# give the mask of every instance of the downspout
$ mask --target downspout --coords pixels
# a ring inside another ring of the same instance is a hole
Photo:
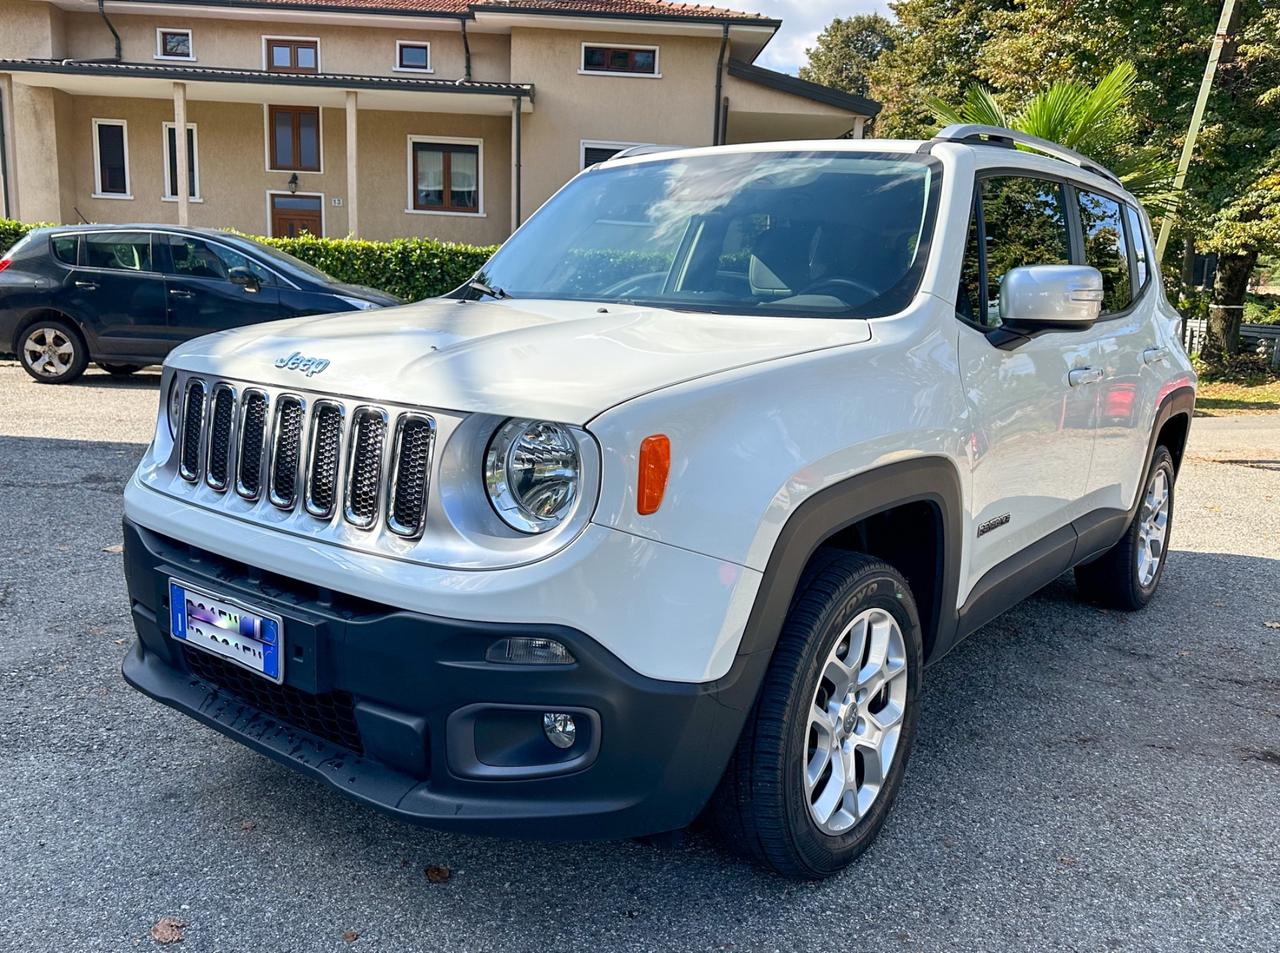
[[[513,99],[515,110],[514,122],[515,126],[515,184],[514,188],[516,208],[515,224],[518,229],[523,222],[522,207],[522,102],[520,96]]]
[[[471,54],[467,29],[467,19],[463,16],[460,20],[462,38],[464,49],[464,79],[469,83],[472,79],[472,67]]]
[[[723,25],[722,41],[717,62],[714,105],[713,112],[713,145],[722,145],[722,126],[721,115],[724,65],[729,39],[729,25],[726,21]]]
[[[6,130],[3,94],[0,90],[0,218],[11,218],[10,201],[10,187],[7,154]]]
[[[120,36],[108,16],[105,9],[105,0],[98,0],[97,5],[100,16],[113,36],[114,44],[114,56],[85,59],[63,59],[62,64],[85,63],[120,63],[122,59],[122,46]]]

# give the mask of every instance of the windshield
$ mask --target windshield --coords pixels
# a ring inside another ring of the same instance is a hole
[[[253,251],[272,262],[278,267],[300,273],[314,280],[330,284],[334,284],[336,280],[313,266],[285,252],[246,236],[236,235],[234,239],[252,246]]]
[[[916,292],[925,263],[940,174],[938,162],[923,156],[843,152],[774,152],[706,155],[596,168],[576,178],[508,241],[475,277],[488,289],[462,289],[464,295],[490,289],[515,298],[547,298],[642,304],[674,309],[720,313],[826,317],[874,317],[902,310]]]

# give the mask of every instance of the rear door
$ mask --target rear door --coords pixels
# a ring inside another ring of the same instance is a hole
[[[1052,332],[1014,342],[1001,329],[1000,306],[1001,278],[1016,266],[1073,263],[1068,191],[1063,183],[1026,174],[1000,173],[980,176],[957,311],[961,319],[959,361],[971,419],[970,446],[973,506],[967,592],[1002,561],[1052,554],[1042,570],[1051,577],[1067,567],[1075,537],[1068,525],[1082,510],[1094,448],[1097,342],[1090,331]],[[1058,541],[1064,546],[1059,570],[1052,568]]]
[[[113,357],[160,358],[171,348],[166,319],[164,278],[155,263],[150,234],[143,230],[84,232],[79,263],[72,271],[64,290],[68,311],[83,323],[98,340],[94,356]]]
[[[173,233],[157,235],[157,242],[162,243],[168,306],[168,321],[170,332],[178,341],[217,331],[274,320],[279,316],[279,287],[274,274],[256,261],[236,250],[215,240]]]

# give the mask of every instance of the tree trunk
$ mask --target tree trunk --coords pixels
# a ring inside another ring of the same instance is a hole
[[[1207,331],[1202,358],[1209,364],[1224,364],[1239,353],[1239,335],[1247,287],[1258,257],[1256,249],[1241,254],[1219,255],[1214,300],[1210,307]]]
[[[1185,237],[1183,245],[1183,252],[1181,270],[1181,282],[1185,289],[1189,289],[1193,285],[1195,278],[1195,260],[1196,256],[1194,242],[1191,237]]]

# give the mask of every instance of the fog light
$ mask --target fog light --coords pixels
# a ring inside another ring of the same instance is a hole
[[[548,713],[543,714],[543,726],[545,735],[552,745],[560,749],[567,749],[573,746],[576,739],[576,726],[573,716],[565,713]]]
[[[488,662],[511,664],[546,665],[565,665],[574,663],[575,659],[564,645],[556,641],[548,639],[519,637],[499,640],[489,647],[485,657]]]

